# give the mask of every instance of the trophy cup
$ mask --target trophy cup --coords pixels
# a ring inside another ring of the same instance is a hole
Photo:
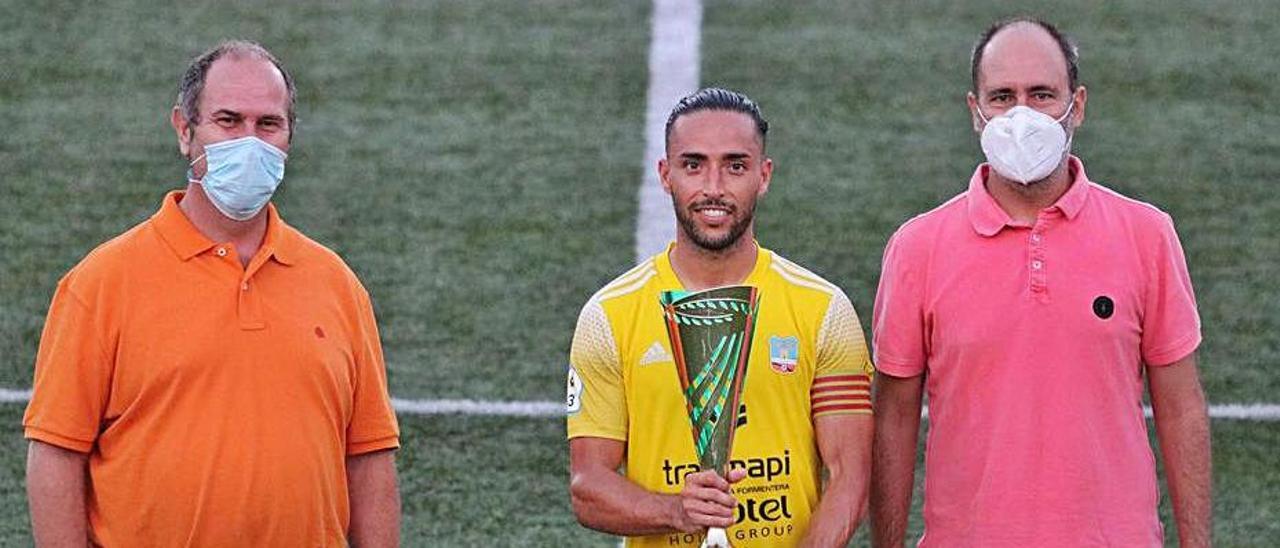
[[[695,448],[701,470],[714,470],[722,476],[727,475],[758,307],[758,290],[749,286],[731,286],[711,289],[699,292],[664,291],[660,296],[679,381],[686,400]],[[720,528],[709,528],[702,548],[730,548],[727,532]]]

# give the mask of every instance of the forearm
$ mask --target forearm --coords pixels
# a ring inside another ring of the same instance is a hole
[[[877,403],[876,435],[873,447],[870,506],[872,545],[878,547],[901,547],[905,539],[914,482],[915,458],[920,418],[918,404],[912,409],[889,409]]]
[[[346,462],[350,505],[350,523],[348,535],[350,544],[358,548],[399,546],[400,538],[401,503],[398,489],[393,450],[385,450],[373,453],[348,457]]]
[[[680,503],[678,496],[651,492],[641,487],[615,471],[602,468],[588,472],[574,473],[570,486],[572,505],[579,522],[585,527],[612,534],[626,536],[636,536],[671,533],[678,531],[676,525],[679,521]]]
[[[54,547],[84,547],[88,545],[88,524],[85,499],[86,489],[87,455],[63,449],[33,440],[29,447],[26,476],[33,535],[36,545],[43,548]]]
[[[1156,426],[1181,547],[1206,547],[1211,545],[1212,515],[1212,495],[1211,446],[1207,414],[1202,403],[1197,410],[1190,410],[1175,416],[1163,416],[1157,411]]]
[[[801,545],[808,547],[845,547],[864,514],[868,491],[868,480],[871,470],[871,454],[874,431],[874,417],[863,413],[819,416],[814,423],[816,440],[827,476],[822,495]]]
[[[866,474],[842,474],[837,476],[834,472],[830,478],[801,545],[809,548],[830,547],[845,547],[854,532],[864,513],[868,489]]]

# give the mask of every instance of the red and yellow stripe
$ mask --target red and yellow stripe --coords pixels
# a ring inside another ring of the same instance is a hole
[[[870,376],[861,374],[836,374],[816,378],[810,390],[811,404],[811,414],[813,418],[829,414],[852,413],[868,414],[873,411],[870,396]]]

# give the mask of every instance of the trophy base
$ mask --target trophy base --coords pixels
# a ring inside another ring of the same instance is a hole
[[[727,536],[726,530],[721,528],[710,528],[700,548],[732,548]]]

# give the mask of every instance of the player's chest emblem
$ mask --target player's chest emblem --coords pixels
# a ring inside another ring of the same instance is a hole
[[[771,368],[775,373],[789,375],[795,371],[798,361],[799,346],[798,339],[794,336],[779,337],[772,335],[769,339],[769,352]]]

